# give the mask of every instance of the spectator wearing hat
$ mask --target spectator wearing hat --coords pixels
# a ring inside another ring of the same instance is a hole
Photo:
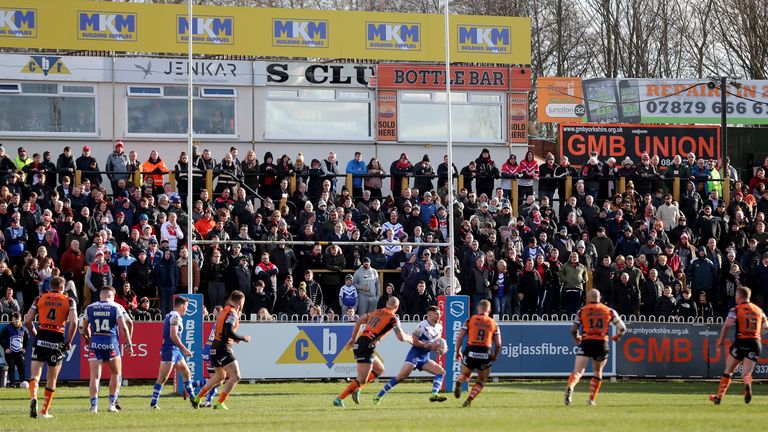
[[[105,259],[104,251],[100,249],[96,252],[94,260],[87,267],[85,278],[85,285],[83,301],[86,305],[90,304],[92,299],[95,301],[98,297],[98,292],[105,286],[113,286],[113,277],[109,266]]]
[[[82,148],[82,155],[76,159],[75,164],[76,169],[82,171],[81,178],[83,180],[88,179],[92,186],[98,187],[102,181],[102,175],[97,171],[100,171],[97,160],[91,156],[91,148],[87,145]]]
[[[114,151],[108,155],[105,167],[106,172],[107,170],[107,177],[111,184],[113,192],[118,189],[118,180],[122,179],[127,181],[129,179],[130,175],[128,168],[128,158],[124,151],[124,143],[119,140],[114,147]]]
[[[714,217],[712,210],[712,206],[708,201],[704,206],[702,213],[698,217],[697,223],[694,232],[699,240],[698,245],[701,246],[705,245],[708,239],[713,238],[717,241],[721,235],[721,225],[719,220]]]
[[[17,157],[13,160],[16,170],[21,171],[28,165],[32,163],[33,159],[28,156],[28,153],[25,147],[22,146],[17,149]]]
[[[477,169],[477,194],[486,194],[486,196],[491,196],[494,188],[495,179],[499,177],[499,171],[490,155],[490,151],[486,148],[484,148],[477,159],[475,160]]]
[[[132,318],[137,321],[148,321],[158,319],[162,319],[161,310],[151,307],[149,298],[145,296],[139,300],[139,305],[132,315]]]
[[[547,196],[550,200],[553,198],[554,194],[558,187],[558,180],[555,179],[555,171],[558,167],[555,163],[555,156],[548,152],[544,160],[546,161],[539,166],[539,182],[538,193],[540,198]]]
[[[434,189],[433,179],[436,175],[434,168],[431,164],[429,156],[425,154],[422,159],[422,161],[414,166],[413,171],[415,179],[414,184],[415,188],[419,190],[423,194]]]
[[[391,189],[395,195],[397,191],[401,191],[403,186],[402,178],[407,178],[413,175],[413,166],[409,160],[407,153],[401,153],[400,157],[390,165],[391,181]],[[405,188],[409,187],[406,182]]]
[[[560,259],[564,264],[569,258],[571,252],[575,252],[575,243],[572,238],[569,234],[567,226],[561,226],[558,233],[552,241],[554,248],[558,250]]]
[[[307,294],[307,288],[305,282],[300,282],[298,288],[294,290],[289,294],[286,304],[287,315],[291,318],[295,316],[302,320],[307,318],[309,316],[310,310],[314,305]]]
[[[443,162],[439,165],[437,169],[438,181],[437,186],[439,190],[444,188],[448,183],[448,156],[444,154]],[[452,164],[451,175],[453,179],[458,178],[459,171],[454,163]]]
[[[700,291],[706,291],[710,297],[714,294],[714,283],[719,280],[714,263],[707,256],[706,247],[702,246],[697,249],[696,258],[691,262],[686,271],[686,283],[693,288],[697,296]]]
[[[358,292],[358,304],[356,309],[358,313],[363,314],[373,312],[376,308],[377,302],[381,291],[379,274],[377,270],[372,268],[370,258],[363,258],[361,266],[356,270],[353,276],[353,284]]]
[[[175,293],[179,278],[179,269],[170,250],[165,250],[161,258],[153,270],[153,274],[160,299],[160,308],[163,314],[169,313],[173,307],[173,297]]]
[[[340,288],[339,295],[339,302],[342,311],[342,315],[346,315],[348,310],[352,309],[352,310],[356,311],[358,305],[359,297],[357,288],[353,284],[354,275],[348,274],[345,277],[344,285]]]

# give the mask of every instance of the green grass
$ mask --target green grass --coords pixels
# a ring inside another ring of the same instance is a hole
[[[401,384],[388,394],[377,408],[372,405],[371,398],[385,384],[381,380],[364,388],[362,405],[356,406],[348,397],[346,409],[333,408],[330,402],[344,388],[344,383],[275,383],[238,386],[227,402],[231,410],[227,412],[208,409],[192,410],[188,402],[165,391],[160,403],[161,410],[153,411],[148,408],[151,385],[123,387],[120,399],[124,411],[115,414],[106,412],[107,397],[100,398],[100,414],[90,414],[86,386],[60,387],[51,410],[55,419],[28,419],[28,391],[24,389],[0,389],[0,429],[17,431],[46,429],[55,431],[132,430],[142,427],[152,431],[179,430],[236,430],[338,431],[465,430],[520,430],[529,431],[552,430],[613,430],[619,432],[673,430],[724,430],[764,423],[768,400],[766,386],[756,384],[752,404],[744,405],[741,384],[735,381],[721,406],[713,406],[708,400],[708,394],[716,389],[717,383],[657,382],[624,382],[604,384],[595,407],[586,407],[588,383],[582,382],[577,388],[572,407],[563,407],[562,396],[564,382],[506,382],[489,384],[470,409],[461,408],[461,401],[450,397],[445,403],[431,403],[427,400],[430,383],[422,382]]]

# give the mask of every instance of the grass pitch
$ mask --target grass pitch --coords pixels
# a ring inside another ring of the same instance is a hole
[[[123,387],[120,397],[123,412],[107,413],[106,382],[101,392],[100,413],[90,414],[86,386],[61,387],[57,392],[51,411],[55,419],[28,419],[28,391],[24,389],[0,389],[0,430],[50,430],[54,431],[127,430],[214,430],[218,432],[229,430],[300,431],[304,432],[349,430],[353,431],[498,430],[540,431],[545,430],[616,430],[622,432],[672,430],[682,431],[727,430],[742,426],[764,424],[768,401],[766,385],[755,384],[752,404],[744,405],[741,383],[735,381],[721,406],[712,406],[707,395],[716,390],[716,382],[605,382],[600,393],[597,406],[587,407],[588,380],[577,387],[572,407],[562,405],[564,382],[506,382],[489,384],[470,408],[464,409],[451,393],[445,403],[428,402],[430,383],[422,382],[400,384],[385,397],[379,406],[372,406],[371,397],[387,382],[381,380],[364,388],[361,405],[355,405],[348,397],[346,409],[333,408],[331,402],[345,383],[273,383],[238,386],[227,402],[230,411],[215,411],[206,407],[194,412],[188,401],[170,394],[171,386],[167,386],[160,401],[161,410],[149,410],[150,385]]]

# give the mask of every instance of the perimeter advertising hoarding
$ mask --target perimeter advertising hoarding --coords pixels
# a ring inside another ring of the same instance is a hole
[[[20,49],[104,50],[105,51],[185,54],[191,37],[196,55],[240,55],[270,57],[367,59],[398,61],[439,61],[444,59],[444,17],[440,14],[417,14],[211,6],[195,6],[191,21],[188,16],[186,5],[166,5],[117,2],[95,2],[80,0],[3,0],[0,4],[0,47]],[[452,15],[449,29],[453,61],[504,64],[530,64],[530,19],[526,17],[504,17]]]
[[[617,343],[616,354],[616,364],[620,375],[625,376],[698,378],[703,377],[716,378],[722,374],[725,366],[725,358],[728,354],[733,339],[731,334],[719,354],[715,349],[715,344],[723,325],[700,324],[631,323],[628,327],[628,333]],[[753,374],[755,378],[768,378],[768,353],[764,350]],[[764,338],[763,344],[768,343]]]
[[[620,165],[622,159],[629,157],[635,162],[639,161],[641,154],[659,155],[662,166],[669,165],[674,156],[679,155],[684,158],[691,152],[705,159],[719,159],[721,155],[719,126],[677,126],[622,124],[561,124],[560,129],[560,156],[567,155],[571,163],[578,166],[587,163],[591,151],[597,151],[600,161],[613,156]]]
[[[655,79],[628,79],[608,78],[586,79],[567,77],[538,77],[537,82],[538,104],[538,121],[545,122],[655,123],[690,124],[721,124],[721,110],[725,110],[729,124],[768,124],[768,80],[736,80],[728,84],[726,106],[722,107],[720,88],[709,88],[709,79],[689,80]]]

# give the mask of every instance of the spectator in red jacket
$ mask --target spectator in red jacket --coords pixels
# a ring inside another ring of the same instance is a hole
[[[78,291],[78,298],[83,299],[84,268],[85,264],[85,255],[80,248],[79,240],[72,240],[67,250],[62,255],[59,266],[62,275],[67,275],[66,277],[74,281]]]

